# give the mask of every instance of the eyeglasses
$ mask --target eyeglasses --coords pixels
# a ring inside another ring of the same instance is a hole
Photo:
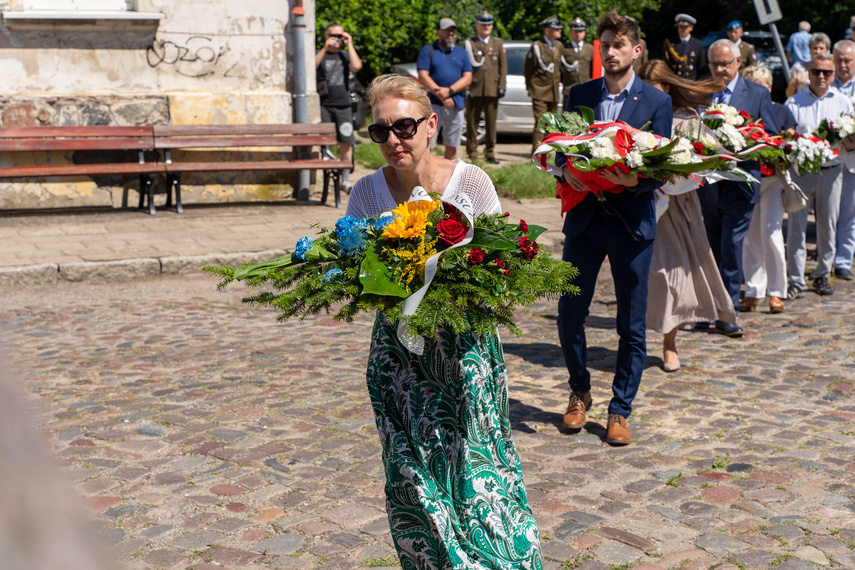
[[[810,71],[813,76],[818,77],[823,74],[826,78],[830,78],[834,73],[834,70],[811,69]]]
[[[725,62],[717,62],[709,61],[709,67],[723,68],[728,66],[732,64],[735,60],[735,58]]]
[[[400,119],[389,126],[377,124],[373,124],[368,127],[369,136],[375,143],[384,143],[389,139],[390,132],[394,132],[397,138],[404,140],[412,139],[415,135],[420,124],[428,118],[424,117],[419,119],[409,118],[404,118]]]

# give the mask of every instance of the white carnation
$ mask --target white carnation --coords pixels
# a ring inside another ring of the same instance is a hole
[[[839,136],[842,138],[846,138],[854,134],[855,134],[855,118],[851,115],[841,115],[834,124]]]
[[[626,163],[630,168],[635,169],[639,169],[644,165],[644,161],[641,153],[638,149],[634,149],[626,155]]]
[[[638,132],[633,134],[633,138],[635,149],[642,153],[654,150],[657,146],[657,139],[652,133],[644,132]]]
[[[600,136],[589,141],[589,148],[593,159],[610,160],[616,162],[622,160],[614,144],[614,138],[607,135],[603,136]]]
[[[730,147],[733,151],[738,152],[745,148],[746,144],[745,140],[741,133],[733,126],[730,124],[724,124],[715,131],[726,147]]]

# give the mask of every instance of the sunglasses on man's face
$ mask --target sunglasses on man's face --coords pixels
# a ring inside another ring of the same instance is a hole
[[[811,69],[810,71],[813,76],[818,77],[823,74],[826,78],[830,78],[834,73],[834,70]]]
[[[343,34],[330,34],[329,37],[337,38],[338,39],[342,39],[344,38]]]
[[[377,143],[384,143],[389,139],[390,132],[394,132],[397,138],[404,140],[412,139],[415,135],[420,124],[428,118],[424,117],[419,119],[409,118],[404,118],[400,119],[389,126],[377,124],[373,124],[368,127],[368,131],[371,139]]]

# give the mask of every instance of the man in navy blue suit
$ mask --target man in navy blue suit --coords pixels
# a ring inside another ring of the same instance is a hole
[[[707,235],[723,281],[732,299],[735,311],[739,311],[740,288],[743,279],[742,262],[743,241],[749,227],[754,206],[759,199],[761,174],[759,161],[739,164],[757,179],[758,183],[724,181],[702,187],[698,190]],[[709,65],[712,76],[727,87],[713,95],[713,103],[723,103],[747,112],[754,119],[763,119],[767,132],[778,134],[778,127],[768,89],[745,79],[738,73],[742,60],[740,49],[726,38],[713,43],[709,50]],[[714,331],[730,337],[741,337],[744,331],[735,323],[716,321]],[[698,328],[709,328],[709,323],[701,323]]]
[[[565,240],[563,259],[580,269],[576,283],[582,291],[578,296],[561,296],[558,308],[558,332],[567,368],[571,393],[563,424],[570,428],[582,428],[586,423],[586,412],[592,405],[590,375],[586,363],[586,339],[584,326],[602,263],[608,256],[614,281],[617,301],[617,330],[620,338],[615,373],[612,388],[613,396],[609,404],[606,442],[623,446],[631,441],[626,422],[634,398],[637,393],[646,359],[645,337],[649,271],[656,229],[656,223],[653,192],[662,182],[644,179],[631,172],[627,174],[607,172],[602,177],[625,189],[618,193],[590,193],[576,206],[567,213],[563,229]],[[640,30],[634,21],[611,10],[601,16],[597,32],[605,77],[572,87],[564,108],[571,112],[583,106],[593,109],[598,121],[620,120],[636,128],[649,124],[654,133],[669,138],[672,127],[672,104],[669,96],[643,82],[633,71],[631,63],[641,55]],[[565,167],[563,176],[575,191],[585,192],[588,188]]]

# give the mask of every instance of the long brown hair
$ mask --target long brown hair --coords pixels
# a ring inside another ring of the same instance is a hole
[[[696,110],[698,106],[710,104],[712,95],[716,92],[724,89],[725,85],[710,77],[702,80],[695,81],[682,78],[673,73],[665,61],[654,59],[644,63],[639,72],[639,77],[649,83],[656,83],[668,87],[673,109],[683,108],[688,111]]]

